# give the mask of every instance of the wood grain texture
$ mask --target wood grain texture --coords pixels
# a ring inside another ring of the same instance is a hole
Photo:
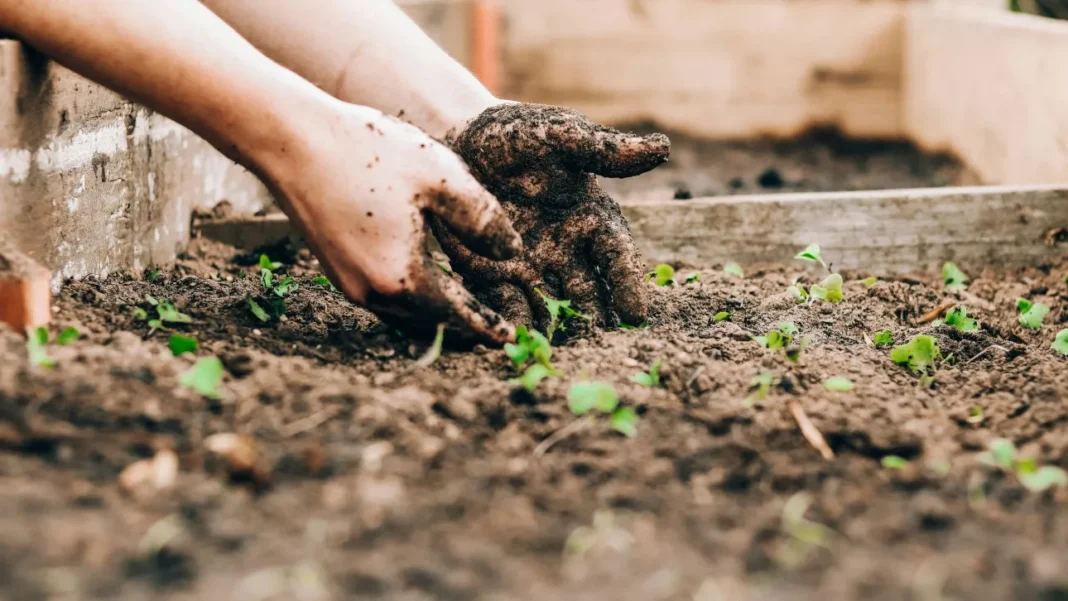
[[[978,173],[985,183],[1010,185],[1068,182],[1068,22],[967,6],[918,3],[910,8],[907,27],[904,78],[904,122],[907,135],[925,149],[954,152]]]
[[[802,0],[580,0],[510,0],[505,3],[506,33],[502,40],[504,56],[504,96],[519,100],[567,105],[583,111],[597,121],[616,123],[653,121],[662,126],[702,137],[747,138],[763,135],[791,136],[815,125],[836,125],[857,136],[901,137],[901,67],[905,4],[897,0],[849,1]]]

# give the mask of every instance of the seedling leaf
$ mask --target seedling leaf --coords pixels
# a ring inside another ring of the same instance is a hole
[[[654,281],[657,286],[666,286],[673,285],[675,282],[674,278],[675,274],[674,268],[670,265],[661,263],[654,268],[652,275]]]
[[[216,357],[204,357],[197,360],[193,367],[182,375],[180,381],[181,385],[191,389],[206,397],[214,399],[219,397],[218,389],[223,377],[224,370],[221,361]]]
[[[648,322],[643,322],[638,325],[632,325],[620,322],[619,328],[623,330],[629,330],[648,329]]]
[[[42,367],[50,369],[55,367],[56,363],[47,353],[46,346],[48,342],[49,334],[47,328],[43,327],[35,328],[27,328],[27,348],[28,358],[31,365],[37,367]]]
[[[510,382],[521,386],[529,392],[533,392],[541,381],[550,376],[554,376],[556,372],[549,368],[541,364],[536,363],[527,367],[523,374],[520,377],[510,380]]]
[[[783,334],[787,336],[792,337],[798,333],[799,331],[798,327],[792,322],[781,322],[779,325],[779,331]]]
[[[978,459],[980,462],[993,467],[1001,468],[1007,470],[1012,470],[1015,463],[1016,449],[1014,444],[1009,439],[999,438],[992,441],[989,446],[989,450],[979,454]]]
[[[946,313],[944,323],[955,328],[961,332],[969,332],[977,330],[979,326],[977,321],[967,316],[967,309],[963,306],[955,306]]]
[[[812,338],[808,335],[803,336],[798,346],[793,348],[787,348],[785,355],[788,360],[795,363],[799,362],[801,357],[809,344]]]
[[[192,337],[188,337],[177,334],[171,334],[168,345],[173,355],[177,357],[185,353],[195,353],[198,347],[198,344],[196,339]]]
[[[943,267],[943,280],[947,289],[955,291],[961,291],[966,289],[969,279],[953,262],[946,262]]]
[[[286,277],[274,284],[273,291],[278,297],[283,297],[296,290],[299,286],[292,277]]]
[[[147,320],[148,316],[146,311],[142,308],[134,306],[131,310],[135,318],[139,320]]]
[[[809,294],[803,286],[799,284],[795,284],[787,288],[787,291],[798,303],[802,303],[808,300]]]
[[[440,357],[442,351],[445,326],[444,322],[437,325],[436,335],[431,345],[422,357],[415,362],[415,367],[427,367],[431,365]]]
[[[969,423],[975,425],[981,424],[985,420],[983,408],[977,405],[969,408],[969,414],[966,420]]]
[[[1068,328],[1060,330],[1056,336],[1054,341],[1051,346],[1051,349],[1063,355],[1068,356]]]
[[[893,348],[890,357],[893,362],[900,365],[906,365],[912,372],[924,373],[930,368],[934,368],[936,361],[942,356],[936,341],[932,337],[925,335],[917,335],[907,343]]]
[[[1017,473],[1017,477],[1022,485],[1032,492],[1040,492],[1055,486],[1064,487],[1068,486],[1068,474],[1061,468],[1047,465],[1038,468],[1031,472]]]
[[[145,299],[150,305],[155,306],[159,304],[159,302],[157,299],[150,295],[146,295]]]
[[[744,272],[742,268],[738,263],[734,262],[730,262],[725,265],[723,269],[725,273],[735,276],[739,278],[744,279]]]
[[[69,344],[79,339],[80,333],[78,329],[72,326],[68,326],[61,331],[56,337],[55,344],[62,346]]]
[[[312,279],[312,283],[326,287],[333,292],[337,292],[338,290],[334,284],[324,275],[319,275]]]
[[[893,335],[891,331],[887,330],[883,330],[875,334],[873,338],[873,343],[877,346],[888,346],[894,343]]]
[[[1018,319],[1021,324],[1030,329],[1040,329],[1043,321],[1050,311],[1049,307],[1042,303],[1034,303],[1026,299],[1020,298],[1017,301],[1017,307],[1020,312]]]
[[[869,277],[862,280],[861,279],[861,283],[869,287],[874,286],[879,280],[875,277]]]
[[[726,311],[722,311],[717,313],[713,316],[713,322],[719,322],[724,321],[730,318],[730,313]]]
[[[259,258],[259,265],[261,269],[265,269],[271,271],[275,270],[281,267],[283,263],[275,262],[271,261],[266,254],[261,254]]]
[[[811,244],[795,256],[796,259],[802,260],[810,262],[818,263],[826,268],[826,264],[821,256],[821,247],[817,244]]]
[[[889,469],[903,469],[908,465],[908,461],[900,456],[892,455],[889,455],[882,457],[881,462],[882,466]]]
[[[252,297],[247,298],[247,302],[251,311],[256,318],[263,322],[267,322],[270,321],[270,316]]]
[[[570,389],[568,395],[569,409],[576,415],[583,415],[594,409],[604,413],[612,413],[618,405],[618,396],[613,386],[607,382],[599,381],[585,381],[573,384]]]
[[[159,301],[156,307],[160,321],[166,323],[192,323],[192,318],[188,315],[180,312],[171,301],[163,300],[165,301]]]
[[[536,289],[536,291],[542,298],[545,303],[550,316],[550,323],[547,329],[546,338],[551,341],[557,329],[564,329],[566,322],[573,318],[580,318],[590,320],[589,316],[572,309],[570,300],[560,300],[554,299],[544,294],[540,290]]]
[[[651,365],[648,372],[641,372],[631,376],[631,381],[643,386],[650,387],[658,387],[660,384],[660,368],[662,364],[662,360],[656,360]]]
[[[635,437],[637,433],[637,416],[633,409],[625,407],[619,407],[611,415],[610,420],[610,424],[613,429],[631,438]]]
[[[820,284],[811,286],[811,295],[814,299],[821,300],[833,303],[839,303],[843,298],[843,279],[840,274],[835,274],[828,275]]]
[[[824,381],[824,387],[830,391],[850,391],[854,389],[854,384],[848,378],[842,377],[831,377]]]
[[[1016,299],[1016,307],[1019,313],[1025,313],[1030,310],[1033,305],[1032,301],[1021,297]]]
[[[271,291],[273,287],[273,280],[274,276],[272,270],[264,268],[261,271],[261,282],[263,287],[265,291]]]
[[[750,408],[756,401],[760,401],[765,399],[769,393],[770,389],[774,382],[774,377],[772,373],[768,372],[761,372],[751,380],[750,385],[751,392],[748,397],[744,400],[743,405]]]
[[[701,276],[701,272],[693,272],[685,278],[685,284],[689,284],[700,280]]]

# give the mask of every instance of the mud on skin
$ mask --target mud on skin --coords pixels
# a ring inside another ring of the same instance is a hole
[[[647,312],[644,266],[617,203],[601,189],[594,176],[629,177],[651,170],[668,159],[670,143],[662,134],[636,136],[598,125],[572,109],[534,104],[510,103],[490,108],[473,120],[463,131],[449,135],[448,142],[468,164],[477,179],[500,200],[524,242],[524,253],[516,259],[496,263],[474,254],[439,224],[434,231],[464,284],[484,302],[514,323],[544,327],[548,319],[539,291],[556,298],[568,298],[596,324],[643,323]]]
[[[797,274],[818,281],[804,266],[747,267],[743,281],[710,266],[697,284],[652,288],[648,330],[597,332],[555,347],[554,364],[564,375],[544,381],[532,397],[505,382],[516,374],[501,351],[447,352],[427,369],[413,366],[426,347],[397,336],[340,295],[310,281],[321,272],[307,253],[270,252],[302,286],[287,297],[287,320],[262,323],[250,315],[244,298],[261,293],[253,259],[199,240],[199,252],[155,281],[119,276],[68,284],[57,298],[53,330],[75,324],[84,339],[48,350],[59,363],[54,371],[30,368],[21,336],[0,332],[0,597],[37,600],[63,594],[76,599],[152,598],[242,601],[258,583],[299,582],[306,597],[286,589],[274,598],[429,599],[812,600],[952,598],[975,601],[1054,599],[1068,588],[1068,490],[1028,493],[1013,476],[979,467],[975,456],[996,436],[1008,437],[1042,464],[1068,465],[1068,422],[1064,418],[1068,362],[1048,349],[1053,333],[1068,325],[1068,260],[1008,274],[960,265],[973,279],[964,302],[983,327],[971,334],[911,323],[947,297],[937,273],[881,281],[870,289],[856,281],[869,273],[846,274],[846,298],[840,305],[797,305],[783,292]],[[147,295],[175,301],[195,322],[181,328],[226,365],[223,397],[211,401],[177,384],[193,358],[171,358],[164,334],[153,335],[127,311]],[[627,439],[601,425],[565,438],[538,459],[533,448],[574,421],[566,405],[568,386],[584,378],[605,379],[640,416],[637,438]],[[228,479],[204,449],[204,438],[219,431],[246,434],[258,442],[272,470],[272,487],[261,494]],[[889,328],[899,342],[918,332],[929,332],[957,362],[942,368],[932,391],[863,340],[865,334]],[[835,531],[830,550],[815,549],[793,568],[782,563],[781,549],[792,539],[780,527],[785,502],[800,491],[814,499],[805,517]],[[123,468],[166,447],[178,453],[181,468],[174,488],[145,496],[124,494],[115,481]],[[794,367],[749,339],[788,319],[814,338],[800,365]],[[803,439],[786,406],[799,401],[838,456],[827,462]],[[1013,302],[1022,295],[1053,307],[1038,333],[1017,324]],[[742,404],[754,374],[769,370],[784,381],[750,409]],[[664,361],[662,389],[646,389],[628,380],[658,358]],[[142,551],[147,532],[162,522],[174,534],[156,554]],[[856,390],[831,393],[821,383],[830,376],[848,376]],[[882,468],[879,459],[892,453],[910,461],[902,471]],[[582,555],[563,551],[575,530],[589,547]],[[984,408],[980,424],[968,421],[973,406]],[[711,322],[719,310],[733,313],[729,321]]]

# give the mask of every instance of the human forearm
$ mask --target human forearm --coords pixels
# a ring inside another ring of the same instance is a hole
[[[396,115],[403,111],[404,118],[436,137],[442,137],[449,129],[459,126],[499,101],[465,69],[442,50],[390,0],[307,0],[299,3],[288,0],[201,0],[210,8],[266,54],[339,99],[376,108],[388,114]]]

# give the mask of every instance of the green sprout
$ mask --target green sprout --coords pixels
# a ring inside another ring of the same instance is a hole
[[[145,280],[149,282],[153,282],[162,277],[162,271],[158,269],[154,269],[145,275]]]
[[[183,374],[180,379],[180,385],[189,388],[208,398],[215,399],[219,398],[219,389],[223,376],[224,370],[221,361],[216,357],[205,357],[197,360],[193,367]]]
[[[660,386],[660,369],[662,365],[662,360],[656,360],[651,365],[648,372],[642,372],[632,375],[630,379],[631,381],[643,386],[653,388]]]
[[[936,363],[941,357],[941,352],[934,338],[926,335],[916,335],[907,343],[893,348],[890,357],[894,364],[905,365],[913,372],[925,374],[936,367]]]
[[[633,410],[619,406],[619,398],[613,386],[607,382],[599,381],[585,381],[572,384],[569,390],[568,397],[569,407],[573,414],[581,416],[594,411],[610,416],[610,424],[612,428],[629,437],[636,436],[636,429],[637,415]]]
[[[811,244],[795,256],[796,259],[817,263],[818,263],[825,268],[828,268],[821,256],[821,247],[817,244]]]
[[[843,298],[843,279],[840,274],[832,273],[819,284],[811,285],[811,298],[834,303],[840,302]]]
[[[331,292],[337,292],[338,288],[324,275],[319,275],[312,279],[312,283],[328,288]]]
[[[729,262],[724,266],[723,271],[728,274],[735,276],[741,279],[744,279],[744,272],[742,268],[738,263],[734,262]]]
[[[1056,336],[1054,341],[1051,346],[1051,349],[1063,355],[1068,356],[1068,328],[1060,330]]]
[[[840,377],[831,377],[824,381],[824,388],[830,391],[850,391],[854,389],[854,385],[852,381],[847,378],[838,376]]]
[[[880,462],[882,466],[888,469],[904,469],[910,463],[902,457],[894,455],[883,456]]]
[[[689,284],[700,280],[701,276],[701,272],[693,272],[686,277],[684,281],[685,284]]]
[[[504,347],[505,353],[512,361],[515,368],[521,368],[529,359],[552,370],[551,357],[552,351],[551,346],[547,338],[536,330],[529,330],[524,326],[516,326],[516,343],[507,343]]]
[[[795,281],[787,290],[787,292],[796,302],[801,303],[807,302],[810,298],[809,292],[800,284]]]
[[[752,378],[750,385],[750,393],[743,402],[743,406],[750,407],[756,402],[766,399],[769,393],[771,388],[775,383],[774,377],[771,372],[762,372]]]
[[[653,280],[657,286],[669,286],[675,284],[674,275],[675,277],[675,270],[671,265],[662,263],[654,267],[654,271],[647,275],[646,280]]]
[[[724,321],[730,318],[731,314],[726,311],[720,311],[713,316],[713,322],[719,322]]]
[[[977,320],[968,317],[966,308],[963,306],[955,306],[946,313],[944,323],[955,328],[961,332],[969,332],[977,330],[979,327]]]
[[[435,336],[429,348],[414,364],[417,367],[428,367],[434,363],[440,356],[442,352],[445,327],[446,323],[439,323],[437,327]]]
[[[643,322],[638,325],[632,325],[621,322],[619,326],[620,330],[633,330],[648,329],[648,322]]]
[[[272,262],[266,254],[261,254],[259,257],[259,266],[261,269],[265,269],[269,271],[273,271],[279,269],[283,264],[279,262]]]
[[[1040,329],[1043,321],[1050,311],[1049,307],[1042,303],[1034,303],[1028,299],[1018,298],[1016,302],[1017,309],[1020,314],[1018,318],[1019,322],[1026,327],[1032,329]]]
[[[969,424],[978,425],[982,423],[985,420],[983,408],[977,405],[970,408],[966,420]]]
[[[539,363],[534,363],[527,367],[521,376],[509,380],[509,383],[521,386],[529,392],[533,392],[541,381],[548,377],[558,375],[554,370]]]
[[[876,333],[873,337],[873,342],[875,346],[887,346],[895,344],[892,332],[889,330],[884,330]]]
[[[875,286],[874,285],[879,282],[878,278],[873,276],[874,277],[869,277],[859,281],[867,287]]]
[[[799,362],[804,352],[810,344],[811,337],[807,335],[802,337],[799,344],[794,347],[786,348],[785,355],[788,360],[795,363]]]
[[[56,362],[48,354],[46,347],[49,341],[49,333],[47,328],[43,327],[36,328],[27,328],[26,332],[27,336],[27,344],[26,344],[30,365],[37,367],[42,367],[50,369],[56,366]]]
[[[792,322],[781,322],[777,328],[770,331],[764,336],[751,337],[762,346],[771,350],[781,350],[787,347],[799,331],[796,325]]]
[[[61,331],[57,336],[55,340],[55,344],[61,346],[67,345],[79,339],[81,334],[78,329],[72,326],[68,326]]]
[[[1011,440],[999,438],[991,441],[988,450],[981,453],[977,456],[979,462],[998,469],[1015,474],[1021,485],[1033,492],[1041,492],[1053,487],[1068,487],[1068,473],[1056,466],[1038,466],[1034,458],[1022,458],[1018,456],[1017,449]]]
[[[271,317],[252,297],[248,297],[247,300],[250,310],[256,318],[263,322],[270,321]]]
[[[180,312],[172,302],[167,300],[155,302],[159,321],[165,323],[180,323],[187,324],[192,322],[192,318],[188,315]],[[151,299],[150,296],[145,298]]]
[[[197,340],[192,337],[188,337],[177,334],[172,334],[169,340],[168,346],[175,357],[179,356],[185,353],[195,353],[198,347]]]
[[[943,267],[943,280],[947,289],[954,291],[962,291],[966,289],[969,279],[953,262],[946,262]]]
[[[589,316],[572,309],[570,300],[556,300],[546,295],[536,288],[535,290],[542,298],[548,310],[550,317],[550,322],[547,329],[546,338],[551,342],[557,330],[564,330],[568,321],[574,318],[579,318],[589,320]]]

